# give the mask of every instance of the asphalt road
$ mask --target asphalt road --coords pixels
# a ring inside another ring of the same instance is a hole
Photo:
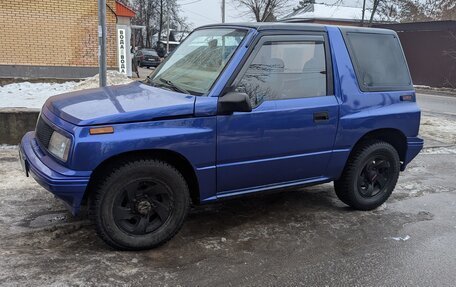
[[[417,94],[417,101],[420,106],[424,112],[436,113],[440,113],[446,115],[456,115],[456,96],[444,96],[424,94]]]
[[[72,218],[63,205],[31,179],[23,177],[17,160],[15,148],[0,148],[0,285],[9,286],[71,285],[166,286],[420,286],[454,286],[456,279],[456,179],[456,122],[455,117],[426,111],[433,108],[446,113],[445,104],[439,102],[453,99],[430,98],[417,96],[423,108],[422,135],[430,143],[401,176],[395,191],[386,204],[376,210],[368,212],[353,211],[336,198],[331,184],[245,198],[194,208],[191,212],[181,232],[171,241],[158,249],[141,252],[120,252],[111,250],[95,235],[93,225],[84,218]]]

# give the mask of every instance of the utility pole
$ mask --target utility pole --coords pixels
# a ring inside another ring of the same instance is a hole
[[[169,46],[170,30],[170,19],[169,4],[167,7],[167,37],[166,52],[168,55],[169,51]]]
[[[225,23],[225,12],[226,14],[225,9],[225,2],[227,1],[223,0],[222,1],[222,6],[221,4],[222,14],[222,23]]]
[[[366,0],[363,1],[362,16],[361,23],[361,27],[364,26],[365,8],[366,10]]]
[[[98,50],[99,62],[99,87],[106,87],[106,71],[107,67],[106,52],[106,35],[107,31],[106,26],[106,0],[98,0],[98,16],[99,20],[98,31],[98,44],[99,52]]]

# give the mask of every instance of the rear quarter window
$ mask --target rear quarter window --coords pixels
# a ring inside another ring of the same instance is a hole
[[[361,91],[378,91],[401,90],[408,90],[413,89],[413,86],[407,65],[399,40],[395,34],[372,33],[358,32],[346,32],[344,36],[356,74]]]

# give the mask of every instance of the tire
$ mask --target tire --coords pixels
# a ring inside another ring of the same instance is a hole
[[[363,143],[354,152],[350,157],[340,179],[334,182],[334,186],[337,197],[343,202],[353,208],[359,210],[371,210],[376,208],[383,204],[389,197],[394,189],[398,179],[400,170],[400,161],[399,156],[395,148],[388,143],[378,140],[371,140]]]
[[[90,213],[95,224],[97,233],[107,244],[116,249],[123,250],[143,250],[157,247],[165,243],[173,237],[181,228],[188,212],[190,203],[188,184],[180,172],[168,163],[156,160],[138,160],[123,165],[115,169],[99,186],[92,195],[90,207]]]

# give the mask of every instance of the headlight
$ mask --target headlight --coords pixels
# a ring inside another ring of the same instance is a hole
[[[48,151],[54,155],[55,156],[66,162],[68,158],[69,151],[71,143],[70,139],[55,131],[54,131],[51,137],[48,147]]]

